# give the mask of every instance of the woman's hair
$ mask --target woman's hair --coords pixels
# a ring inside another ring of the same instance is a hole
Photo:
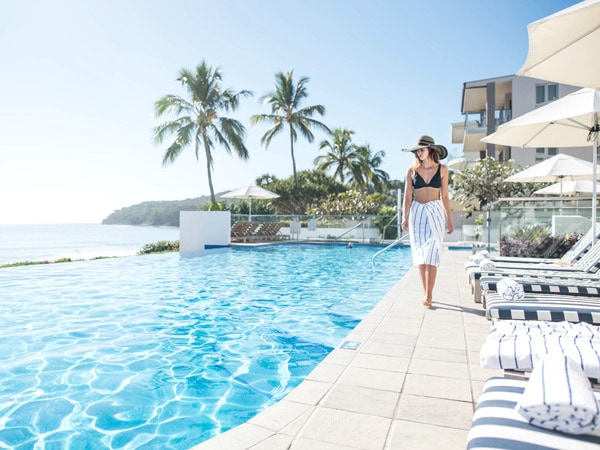
[[[434,150],[433,150],[429,147],[427,147],[429,156],[436,164],[440,162],[440,156],[438,152]],[[414,153],[415,157],[415,161],[412,167],[413,167],[414,171],[421,165],[421,161],[418,157],[417,153],[415,151]]]

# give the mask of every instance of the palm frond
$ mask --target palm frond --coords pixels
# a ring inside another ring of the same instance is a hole
[[[187,125],[193,122],[191,118],[187,116],[185,116],[174,120],[166,122],[155,127],[154,130],[154,139],[155,143],[160,144],[164,141],[166,137],[176,133],[178,129]]]
[[[155,116],[159,117],[166,113],[167,114],[179,115],[184,111],[187,113],[192,112],[194,107],[192,103],[181,97],[176,95],[167,95],[155,102]]]
[[[264,144],[267,149],[271,142],[272,138],[281,133],[285,129],[283,121],[276,121],[271,128],[269,128],[261,138],[261,144]]]

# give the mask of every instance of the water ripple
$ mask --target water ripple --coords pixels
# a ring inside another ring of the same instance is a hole
[[[18,449],[51,448],[127,449],[140,448],[185,449],[245,421],[285,396],[329,353],[406,271],[411,260],[406,248],[383,253],[373,270],[370,257],[378,248],[357,245],[351,250],[341,246],[284,245],[254,250],[234,250],[221,254],[187,259],[171,254],[0,269],[0,314],[5,324],[0,329],[0,446]]]

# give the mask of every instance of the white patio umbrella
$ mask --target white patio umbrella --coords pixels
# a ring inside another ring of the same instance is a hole
[[[482,139],[481,141],[515,147],[571,147],[592,146],[592,180],[598,180],[597,159],[598,133],[598,118],[600,111],[600,93],[593,89],[585,88],[565,96],[546,105],[516,118],[498,127],[496,132]],[[596,205],[597,193],[596,184],[593,184],[592,201],[592,224],[596,225]]]
[[[535,191],[534,194],[545,195],[566,195],[589,194],[593,192],[593,180],[573,180],[569,181],[556,183]]]
[[[524,64],[518,72],[519,75],[553,81],[570,85],[600,89],[600,59],[597,54],[600,43],[600,0],[588,0],[577,4],[534,22],[528,24],[529,48],[527,58]]]
[[[228,192],[220,197],[227,198],[244,199],[248,200],[249,204],[249,223],[252,219],[252,215],[251,204],[252,199],[271,199],[278,198],[279,195],[261,187],[254,185],[246,185]]]
[[[559,191],[564,181],[592,179],[593,167],[593,163],[565,154],[558,154],[539,163],[527,168],[508,177],[505,181],[526,183],[531,182],[553,182],[558,181]]]

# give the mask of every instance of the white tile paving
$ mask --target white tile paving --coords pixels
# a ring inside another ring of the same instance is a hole
[[[469,252],[444,250],[434,293],[434,308],[427,310],[421,306],[420,282],[416,270],[410,270],[348,336],[346,340],[360,343],[356,350],[337,348],[293,391],[283,400],[244,424],[196,446],[194,450],[224,449],[229,450],[345,450],[366,449],[379,450],[440,448],[441,438],[445,449],[464,449],[474,407],[486,378],[502,374],[498,371],[486,371],[479,367],[478,350],[491,326],[479,304],[475,304],[464,274],[463,264]]]

